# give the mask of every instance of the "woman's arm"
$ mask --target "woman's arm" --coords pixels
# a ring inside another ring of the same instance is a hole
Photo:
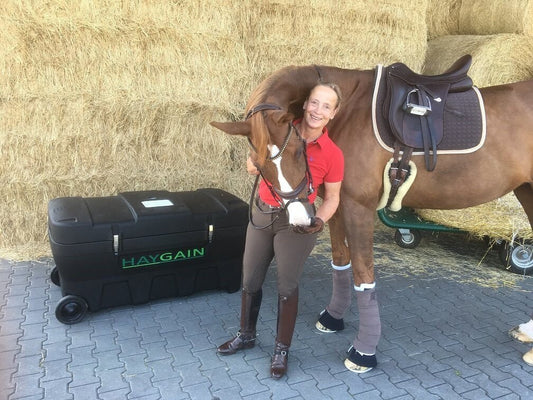
[[[324,223],[328,221],[334,214],[338,207],[340,200],[340,191],[342,182],[338,182],[332,183],[324,182],[324,192],[323,201],[321,205],[318,209],[316,213],[316,217],[320,218]]]

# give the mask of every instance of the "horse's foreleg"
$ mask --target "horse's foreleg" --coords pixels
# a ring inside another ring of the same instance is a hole
[[[347,204],[346,201],[343,205],[344,223],[346,229],[352,263],[353,276],[359,314],[359,327],[358,332],[353,342],[353,348],[345,362],[346,367],[355,372],[359,373],[368,371],[377,364],[375,353],[381,334],[381,325],[374,273],[373,248],[374,218],[374,211],[355,203]]]
[[[522,206],[529,220],[530,224],[533,230],[533,184],[529,183],[525,183],[513,191]]]
[[[349,250],[346,244],[344,227],[340,210],[329,222],[331,243],[332,245],[332,294],[330,302],[326,309],[331,316],[337,319],[343,318],[344,314],[351,305],[352,287],[352,273],[349,255]]]
[[[344,324],[343,317],[345,313],[349,308],[351,304],[352,290],[352,274],[348,248],[345,239],[345,233],[342,219],[339,209],[334,216],[328,221],[332,248],[332,260],[331,264],[332,270],[332,292],[329,304],[321,314],[319,319],[316,325],[317,329],[323,332],[334,332],[344,329]]]

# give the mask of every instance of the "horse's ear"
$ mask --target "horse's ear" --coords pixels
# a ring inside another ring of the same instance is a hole
[[[250,136],[251,132],[251,128],[249,123],[245,121],[246,122],[219,122],[211,121],[210,125],[225,132],[226,133],[231,135],[235,135]]]

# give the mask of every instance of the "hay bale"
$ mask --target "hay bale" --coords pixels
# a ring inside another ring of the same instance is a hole
[[[477,86],[482,87],[529,79],[533,76],[533,36],[529,36],[514,34],[498,34],[496,35],[454,35],[439,37],[428,42],[428,48],[423,72],[430,75],[441,73],[452,64],[460,55],[471,54],[473,58],[470,75]]]
[[[514,33],[530,35],[533,34],[533,1],[529,0],[463,0],[460,8],[458,25],[459,29],[458,34],[479,35],[506,33]]]
[[[533,1],[527,0],[429,0],[427,11],[428,31],[428,36],[430,40],[440,36],[457,35],[487,35],[503,33],[515,33],[529,35],[533,35]]]
[[[533,239],[533,233],[529,224],[527,216],[514,194],[510,193],[500,198],[482,205],[459,210],[434,210],[422,209],[416,210],[417,214],[424,219],[446,226],[455,227],[470,233],[472,235],[480,238],[489,237],[494,240],[499,239],[510,241],[515,238],[529,239]]]
[[[253,0],[249,12],[249,23],[246,27],[246,40],[244,44],[250,59],[252,69],[261,77],[288,64],[301,65],[314,64],[363,69],[371,68],[380,63],[384,64],[400,61],[407,62],[414,70],[421,70],[426,46],[426,33],[425,12],[427,0],[418,0],[411,2],[392,0],[384,2],[370,2],[359,0],[346,0],[334,2],[311,1],[305,3],[294,0]]]
[[[428,34],[428,40],[431,40],[437,37],[455,34],[459,34],[459,17],[462,0],[429,0],[426,14]]]

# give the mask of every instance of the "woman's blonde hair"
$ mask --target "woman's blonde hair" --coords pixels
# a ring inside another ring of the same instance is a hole
[[[319,81],[313,88],[310,92],[311,93],[314,88],[318,86],[322,86],[327,87],[331,89],[336,93],[337,97],[337,103],[335,109],[337,109],[340,107],[342,100],[342,94],[340,89],[338,85],[332,82],[325,82]]]

